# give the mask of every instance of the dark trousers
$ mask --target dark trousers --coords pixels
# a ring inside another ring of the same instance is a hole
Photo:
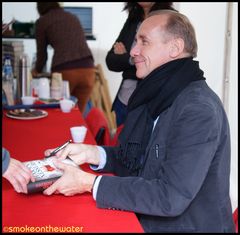
[[[127,106],[120,101],[118,97],[116,97],[116,98],[113,105],[113,110],[115,111],[116,117],[117,127],[124,123],[127,115]]]

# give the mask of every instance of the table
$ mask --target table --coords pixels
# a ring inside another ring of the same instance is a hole
[[[46,196],[40,193],[28,195],[16,193],[8,181],[2,178],[2,217],[2,231],[9,232],[15,231],[20,232],[120,232],[144,232],[135,214],[131,212],[102,209],[96,208],[96,203],[89,193],[80,194],[69,197],[62,195],[58,195]],[[76,108],[69,113],[63,113],[58,109],[46,109],[48,116],[42,119],[30,120],[17,120],[6,117],[3,113],[2,122],[2,142],[3,146],[10,151],[12,157],[24,161],[43,158],[43,151],[49,148],[54,148],[62,144],[71,138],[69,127],[80,125],[86,125],[82,116],[79,110]],[[89,144],[95,144],[95,140],[88,130],[85,142]],[[82,166],[83,170],[91,171],[87,164]]]

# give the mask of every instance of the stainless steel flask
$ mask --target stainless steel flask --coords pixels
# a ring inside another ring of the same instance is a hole
[[[18,60],[18,73],[17,80],[17,100],[20,102],[22,96],[27,96],[31,95],[30,92],[30,77],[29,70],[30,66],[29,63],[29,59],[27,55],[25,54],[24,54],[20,56]]]

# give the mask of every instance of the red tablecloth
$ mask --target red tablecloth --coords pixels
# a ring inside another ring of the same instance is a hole
[[[29,195],[21,194],[16,193],[8,181],[3,178],[2,195],[2,219],[3,231],[34,232],[42,232],[46,231],[51,232],[63,231],[68,232],[143,232],[143,231],[134,213],[129,212],[104,209],[98,209],[92,195],[87,193],[68,197],[60,195],[45,196],[41,193]],[[62,144],[71,138],[69,127],[86,124],[78,109],[74,109],[71,113],[63,113],[58,109],[46,109],[48,116],[42,119],[30,120],[18,120],[9,118],[3,115],[2,122],[2,145],[11,152],[11,156],[22,161],[37,159],[42,158],[44,150],[48,148],[54,148]],[[94,139],[88,130],[85,143],[94,144]],[[87,165],[83,165],[83,170],[91,171]]]

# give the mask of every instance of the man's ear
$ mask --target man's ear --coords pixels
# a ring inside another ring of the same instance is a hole
[[[169,54],[171,58],[175,58],[182,54],[184,50],[184,43],[183,39],[179,38],[175,38],[177,39],[173,39],[171,42]]]

